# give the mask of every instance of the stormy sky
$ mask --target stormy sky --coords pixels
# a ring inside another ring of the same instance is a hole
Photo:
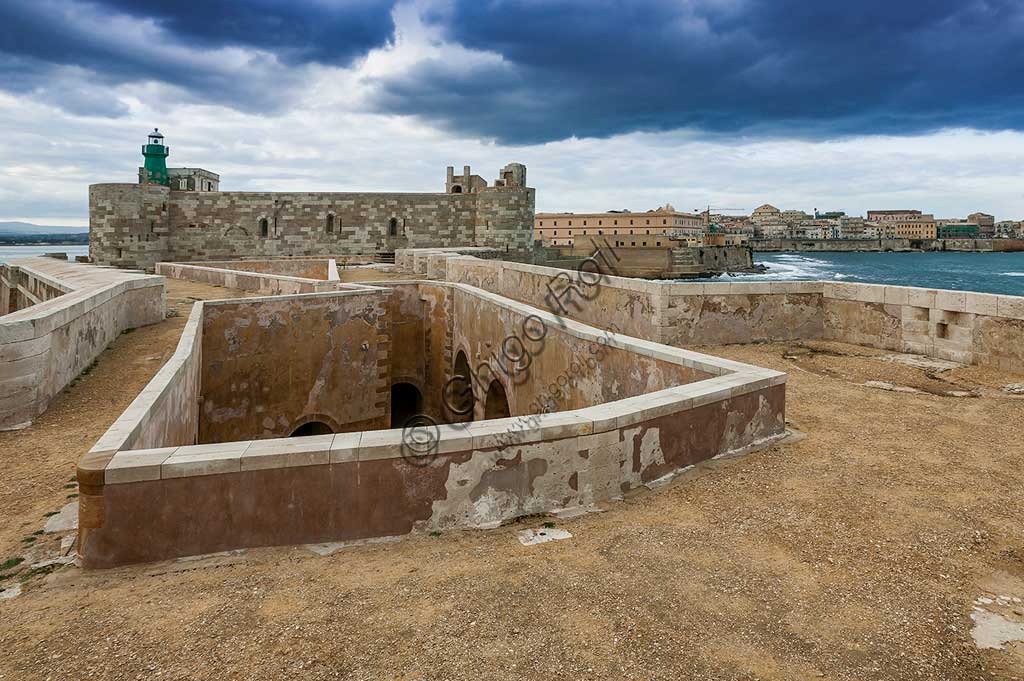
[[[668,202],[685,211],[709,204],[748,211],[767,201],[784,208],[843,210],[914,207],[952,218],[983,209],[1002,218],[1024,218],[1024,93],[1024,3],[1003,0],[841,1],[812,0],[504,0],[383,2],[316,0],[181,3],[117,0],[36,0],[0,3],[0,218],[55,224],[86,224],[88,183],[133,180],[147,130],[159,125],[171,148],[170,165],[201,166],[221,174],[223,190],[440,190],[446,165],[470,165],[488,180],[510,160],[525,163],[541,210],[645,209]]]

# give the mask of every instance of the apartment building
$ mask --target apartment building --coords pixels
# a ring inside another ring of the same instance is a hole
[[[932,214],[924,214],[918,210],[869,210],[867,213],[866,222],[877,224],[884,238],[931,239],[937,238],[936,220]]]
[[[599,213],[536,213],[534,223],[534,238],[552,246],[573,246],[575,236],[653,236],[700,237],[706,229],[703,215],[676,211],[669,203],[662,207],[644,212],[614,211]]]

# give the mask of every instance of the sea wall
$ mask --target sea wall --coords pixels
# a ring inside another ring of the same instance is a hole
[[[917,288],[828,282],[718,282],[696,283],[655,282],[594,275],[589,266],[582,272],[432,253],[431,270],[445,268],[448,280],[470,284],[604,328],[615,328],[623,333],[675,346],[710,345],[772,341],[829,339],[1020,372],[1024,370],[1024,297]]]
[[[584,266],[584,273],[540,266],[435,254],[432,269],[439,270],[444,266],[448,280],[479,287],[602,328],[609,328],[633,336],[671,345],[720,344],[822,337],[823,329],[821,310],[821,285],[815,282],[751,283],[726,282],[688,283],[652,281],[592,274],[601,257]]]
[[[780,238],[776,239],[757,239],[749,241],[753,251],[760,252],[786,251],[809,252],[891,251],[909,251],[913,249],[910,239],[799,239]]]
[[[824,282],[822,286],[825,338],[903,352],[915,353],[963,363],[991,367],[1013,372],[1024,372],[1024,297],[921,288]]]
[[[24,427],[45,410],[54,396],[91,364],[107,345],[125,330],[162,321],[165,313],[163,278],[107,269],[50,258],[24,258],[0,266],[0,300],[16,310],[0,317],[0,428]]]

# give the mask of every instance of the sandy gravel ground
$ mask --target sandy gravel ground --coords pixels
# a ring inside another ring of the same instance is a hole
[[[1024,398],[1002,394],[1000,386],[1024,379],[972,367],[937,373],[879,359],[883,353],[847,345],[816,343],[702,348],[716,354],[790,372],[788,417],[806,439],[737,458],[707,463],[667,488],[638,494],[599,513],[556,523],[574,537],[527,548],[517,542],[515,531],[540,525],[542,518],[488,531],[466,531],[348,547],[323,557],[296,546],[90,573],[71,566],[24,580],[21,596],[0,602],[0,679],[1024,679],[1024,643],[1007,643],[1007,650],[978,650],[972,639],[970,614],[978,597],[1011,597],[1001,614],[1024,623],[1024,564]],[[31,430],[0,435],[0,560],[24,551],[23,537],[42,527],[44,513],[61,508],[77,456],[92,443],[172,350],[183,317],[124,336]],[[870,380],[923,391],[908,393],[863,386]],[[185,285],[173,281],[171,294],[181,299]]]

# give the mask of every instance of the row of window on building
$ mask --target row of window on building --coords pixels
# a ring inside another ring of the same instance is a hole
[[[678,219],[673,219],[672,225],[681,225],[685,223],[682,220]],[[550,224],[553,226],[558,226],[558,221],[553,219]],[[545,221],[541,220],[537,222],[539,227],[543,227]],[[651,222],[650,219],[645,219],[645,224],[650,226]],[[662,223],[664,225],[668,225],[668,220],[663,218]],[[613,222],[613,226],[618,226],[618,221],[616,218]],[[572,220],[567,220],[567,225],[572,227]],[[587,220],[582,220],[582,225],[587,226]],[[598,220],[597,223],[599,226],[603,224],[603,220]],[[629,225],[633,225],[634,223],[633,219],[629,219]]]
[[[341,220],[332,213],[325,218],[324,229],[325,233],[334,233],[336,226],[340,232],[341,226]],[[261,217],[258,222],[259,233],[261,237],[268,237],[270,232],[270,224],[269,219],[265,217]],[[389,219],[387,228],[388,236],[393,237],[398,235],[399,221],[395,216]],[[401,226],[404,228],[404,219]]]

